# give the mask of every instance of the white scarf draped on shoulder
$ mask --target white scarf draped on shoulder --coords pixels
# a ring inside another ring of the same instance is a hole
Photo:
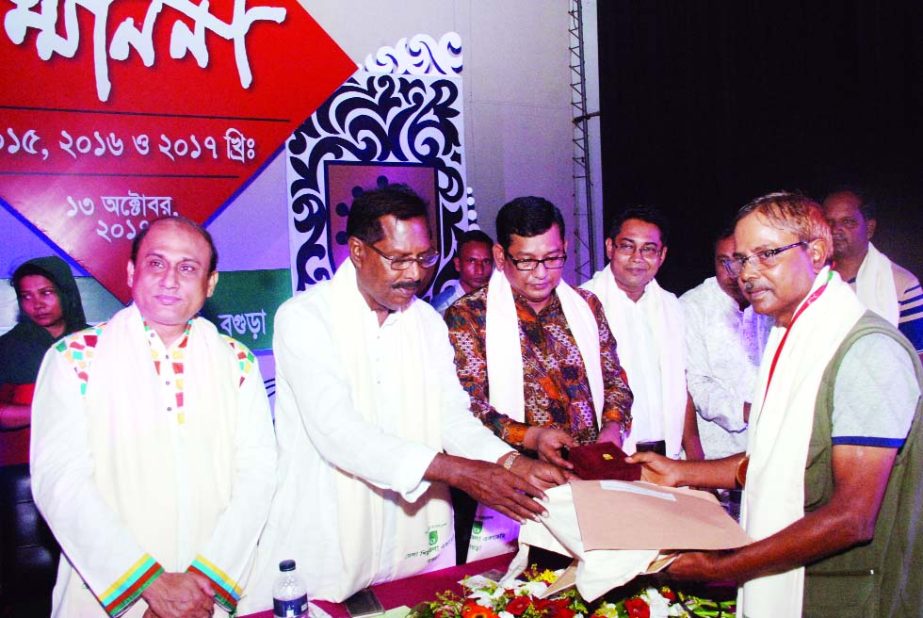
[[[393,351],[393,361],[402,367],[400,388],[403,403],[400,407],[401,425],[388,429],[408,439],[442,451],[440,393],[424,377],[429,362],[429,352],[418,301],[413,301],[390,327],[399,328],[402,345]],[[382,492],[359,478],[336,469],[338,514],[341,522],[339,542],[346,571],[340,579],[342,596],[371,584],[381,559],[383,509],[386,500]],[[356,269],[348,258],[338,269],[331,283],[335,309],[332,320],[335,339],[347,373],[354,405],[366,421],[376,425],[379,414],[371,386],[373,382],[372,365],[367,353],[367,330],[364,326],[371,310],[358,289]],[[427,564],[427,556],[405,557],[429,529],[438,524],[451,528],[451,513],[447,491],[442,485],[435,485],[417,501],[420,503],[397,518],[396,551],[392,552],[394,573],[420,572]]]
[[[86,394],[88,436],[93,455],[95,482],[105,500],[119,515],[138,540],[169,571],[183,571],[209,539],[219,517],[230,501],[233,483],[236,416],[226,412],[236,409],[239,374],[236,357],[212,324],[203,319],[194,320],[184,352],[185,420],[180,441],[176,418],[164,413],[161,389],[141,316],[135,304],[117,314],[106,324],[102,340],[96,349]],[[179,541],[176,526],[164,525],[165,521],[182,521],[198,534],[188,544]],[[196,446],[182,449],[182,460],[177,455],[177,442]],[[140,466],[139,462],[157,462]],[[175,482],[182,475],[183,484]]]
[[[868,252],[860,267],[856,277],[856,293],[860,301],[870,309],[884,318],[896,327],[899,319],[899,306],[892,266],[892,261],[869,242]]]
[[[164,391],[154,363],[143,320],[135,304],[116,313],[103,329],[89,365],[85,396],[86,436],[95,487],[112,517],[119,520],[130,538],[161,564],[167,572],[183,572],[208,545],[221,518],[231,502],[235,486],[236,447],[238,424],[237,405],[240,375],[236,355],[208,320],[194,319],[185,349],[172,351],[184,363],[183,419],[165,410]],[[70,560],[61,559],[55,592],[56,616],[105,616],[99,601],[77,577]],[[86,581],[101,581],[112,566],[104,543],[94,553],[83,547],[74,548],[73,560],[80,564]],[[78,529],[80,517],[98,511],[94,496],[87,496],[88,504],[72,504],[73,521],[58,521],[66,535]],[[136,602],[124,615],[141,616],[147,605]],[[244,565],[227,565],[245,571]]]
[[[685,365],[683,338],[683,317],[679,302],[674,295],[662,289],[654,279],[646,285],[642,299],[647,320],[655,339],[657,357],[661,372],[661,382],[658,386],[661,393],[662,409],[662,423],[667,456],[677,458],[680,454],[685,413],[686,396]],[[629,386],[640,384],[642,380],[649,379],[640,369],[643,365],[641,358],[643,352],[638,333],[640,326],[632,323],[632,316],[636,308],[635,304],[617,284],[609,266],[605,266],[582,286],[595,293],[603,304],[607,321],[616,340],[619,360],[626,372]],[[635,439],[629,434],[624,447],[629,454],[635,451]]]
[[[519,422],[525,422],[523,364],[519,324],[512,289],[502,270],[496,269],[491,277],[487,293],[486,326],[486,353],[490,403],[499,412]],[[597,320],[587,302],[562,279],[554,291],[558,296],[564,314],[581,354],[588,378],[598,425],[601,429],[601,418],[604,405],[604,393],[600,355],[600,344]]]
[[[749,462],[741,522],[748,534],[756,540],[771,536],[804,516],[804,475],[816,401],[822,375],[833,355],[865,310],[850,288],[836,273],[825,267],[818,275],[809,294],[799,307],[818,289],[826,283],[826,288],[795,321],[780,354],[767,392],[771,364],[787,329],[773,326],[761,364],[749,426]],[[798,568],[781,574],[753,579],[743,586],[738,606],[748,618],[796,618],[801,616],[804,585],[804,568]]]

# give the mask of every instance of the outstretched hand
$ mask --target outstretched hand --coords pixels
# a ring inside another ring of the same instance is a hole
[[[575,477],[571,473],[551,464],[533,459],[525,456],[518,456],[512,465],[510,471],[522,477],[535,486],[543,490],[563,484]]]
[[[562,447],[574,447],[576,443],[572,436],[563,430],[551,427],[544,427],[532,426],[527,429],[523,442],[524,448],[536,451],[541,460],[551,463],[566,470],[573,470],[573,465],[562,457],[560,452]]]
[[[664,486],[675,487],[681,485],[680,470],[679,471],[680,464],[676,461],[652,452],[639,452],[625,459],[629,463],[637,463],[642,465],[642,471],[641,480]]]
[[[433,459],[424,476],[425,479],[442,481],[467,493],[476,500],[519,522],[528,519],[535,519],[546,513],[545,509],[535,498],[541,499],[545,497],[541,489],[537,487],[521,476],[505,469],[500,465],[494,463],[472,460],[440,453]]]

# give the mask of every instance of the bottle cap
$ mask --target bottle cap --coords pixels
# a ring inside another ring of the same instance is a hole
[[[296,561],[288,559],[290,560],[284,560],[279,563],[279,569],[284,572],[291,571],[295,570],[296,566]]]

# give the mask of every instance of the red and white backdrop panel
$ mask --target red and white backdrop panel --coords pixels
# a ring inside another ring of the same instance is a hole
[[[259,0],[212,3],[183,0],[45,0],[6,3],[0,10],[0,65],[4,70],[0,96],[0,202],[72,258],[123,302],[129,298],[124,269],[132,239],[153,217],[178,213],[203,224],[211,219],[260,171],[295,130],[357,67],[295,0]]]
[[[424,34],[400,41],[395,47],[379,50],[296,130],[287,143],[287,179],[289,186],[289,224],[293,290],[301,290],[330,276],[347,255],[345,225],[352,200],[362,191],[388,183],[406,183],[429,203],[433,239],[442,256],[429,291],[436,293],[457,275],[451,261],[458,237],[475,217],[466,188],[463,138],[461,73],[461,44],[458,35],[450,32],[437,41]]]

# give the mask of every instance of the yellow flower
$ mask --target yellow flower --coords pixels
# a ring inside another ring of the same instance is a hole
[[[538,574],[535,581],[541,581],[550,584],[554,583],[558,577],[556,573],[550,570],[546,569]]]

